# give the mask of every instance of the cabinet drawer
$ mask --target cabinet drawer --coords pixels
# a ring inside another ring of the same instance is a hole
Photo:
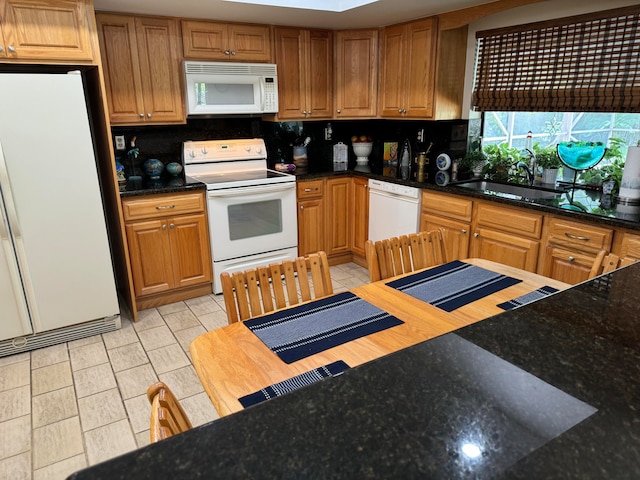
[[[438,194],[427,191],[423,191],[422,196],[422,211],[426,213],[430,213],[451,218],[467,221],[471,221],[472,209],[472,201],[457,197]]]
[[[201,212],[205,210],[205,196],[201,193],[187,193],[189,194],[177,195],[173,194],[169,195],[154,195],[127,199],[123,199],[123,212],[125,221],[182,214]]]
[[[640,235],[632,234],[624,232],[622,235],[619,252],[617,252],[621,258],[633,259],[637,260],[640,259]]]
[[[480,203],[477,208],[476,221],[477,225],[491,228],[537,239],[541,238],[543,219],[542,215],[531,213],[522,209],[515,209],[495,206],[490,204],[484,204]]]
[[[549,244],[559,245],[589,252],[596,252],[602,249],[609,250],[611,245],[613,230],[580,223],[569,221],[559,218],[551,218],[549,223],[548,240]]]
[[[320,197],[324,196],[324,180],[313,180],[311,181],[305,181],[297,183],[297,199],[304,199]]]

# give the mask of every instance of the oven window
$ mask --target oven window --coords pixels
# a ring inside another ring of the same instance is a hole
[[[254,84],[234,84],[198,82],[194,84],[195,92],[195,97],[197,100],[197,105],[250,105],[254,104]]]
[[[254,237],[273,234],[282,232],[283,228],[282,221],[282,206],[280,198],[273,200],[232,205],[228,206],[228,211],[230,240],[239,240]]]

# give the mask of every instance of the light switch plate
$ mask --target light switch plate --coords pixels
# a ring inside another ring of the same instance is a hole
[[[117,135],[119,136],[115,136],[116,151],[117,150],[124,150],[125,148],[125,139],[124,135]]]

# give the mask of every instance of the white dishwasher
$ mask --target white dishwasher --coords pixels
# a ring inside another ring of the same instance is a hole
[[[373,179],[369,179],[368,183],[369,191],[369,225],[368,236],[369,240],[376,241],[392,237],[418,232],[421,197],[419,188],[396,184]]]

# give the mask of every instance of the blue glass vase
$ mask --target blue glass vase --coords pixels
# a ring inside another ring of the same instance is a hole
[[[144,169],[146,174],[153,180],[159,180],[160,176],[164,170],[164,164],[159,160],[154,158],[150,158],[144,162]]]

